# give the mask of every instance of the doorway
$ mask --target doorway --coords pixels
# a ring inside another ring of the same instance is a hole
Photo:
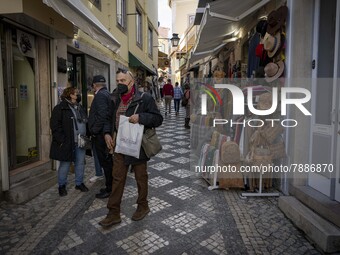
[[[339,119],[339,92],[338,83],[340,75],[339,68],[340,63],[339,54],[340,47],[339,43],[340,21],[340,3],[335,0],[322,1],[316,0],[315,4],[314,27],[313,58],[315,62],[315,67],[312,73],[312,107],[313,111],[312,120],[312,125],[310,159],[310,164],[322,164],[322,173],[309,173],[308,180],[308,185],[331,198],[329,199],[340,201],[339,158],[338,153],[340,150],[338,130],[340,130]]]
[[[0,24],[1,30],[2,59],[3,63],[4,87],[6,111],[6,120],[8,132],[9,169],[12,170],[40,159],[40,152],[38,140],[37,113],[37,93],[36,89],[37,77],[36,39],[34,35],[5,24]]]

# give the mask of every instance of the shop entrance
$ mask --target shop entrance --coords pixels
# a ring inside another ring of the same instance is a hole
[[[312,164],[322,164],[322,170],[327,170],[320,173],[309,173],[308,180],[309,185],[320,192],[331,198],[340,201],[339,159],[338,152],[340,151],[338,130],[340,130],[339,119],[339,90],[338,86],[339,82],[340,55],[339,53],[340,47],[339,43],[340,21],[340,3],[335,0],[324,1],[316,0],[315,3],[313,57],[314,66],[312,78],[312,112],[313,110],[312,123],[310,162]]]
[[[6,113],[6,118],[8,138],[9,168],[12,170],[21,166],[38,160],[40,153],[38,143],[37,112],[37,93],[36,89],[37,75],[36,46],[36,40],[35,36],[11,26],[0,24],[1,29],[0,33],[1,39],[1,46],[3,67]]]

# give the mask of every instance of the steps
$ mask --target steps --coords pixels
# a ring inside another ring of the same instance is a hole
[[[35,197],[57,183],[57,175],[55,171],[49,170],[44,170],[43,173],[33,176],[27,179],[11,185],[10,190],[6,194],[6,199],[10,202],[18,204],[26,202]]]
[[[320,216],[336,225],[340,228],[340,202],[330,200],[328,197],[312,188],[308,186],[290,186],[290,193],[308,207],[319,214]]]
[[[279,207],[285,214],[288,218],[292,220],[295,225],[299,228],[318,246],[325,252],[329,253],[338,252],[340,251],[340,228],[326,220],[321,217],[299,201],[295,197],[289,196],[281,196],[279,199]]]

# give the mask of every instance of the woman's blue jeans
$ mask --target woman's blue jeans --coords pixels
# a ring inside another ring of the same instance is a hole
[[[74,164],[75,174],[75,185],[79,185],[83,183],[85,164],[85,149],[81,148],[80,148],[76,146],[75,149],[75,160]],[[58,182],[59,186],[66,185],[67,183],[67,176],[70,169],[71,162],[65,161],[60,161],[60,163],[58,171]]]

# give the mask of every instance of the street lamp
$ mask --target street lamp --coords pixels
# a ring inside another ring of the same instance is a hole
[[[173,33],[172,36],[172,38],[157,38],[159,39],[163,39],[170,40],[172,44],[172,47],[177,47],[179,43],[180,39],[181,38],[179,38],[177,33]],[[160,46],[155,46],[158,47]]]
[[[172,42],[172,47],[177,47],[179,43],[180,39],[181,38],[179,38],[177,33],[173,33],[172,36],[173,37],[169,40]]]

